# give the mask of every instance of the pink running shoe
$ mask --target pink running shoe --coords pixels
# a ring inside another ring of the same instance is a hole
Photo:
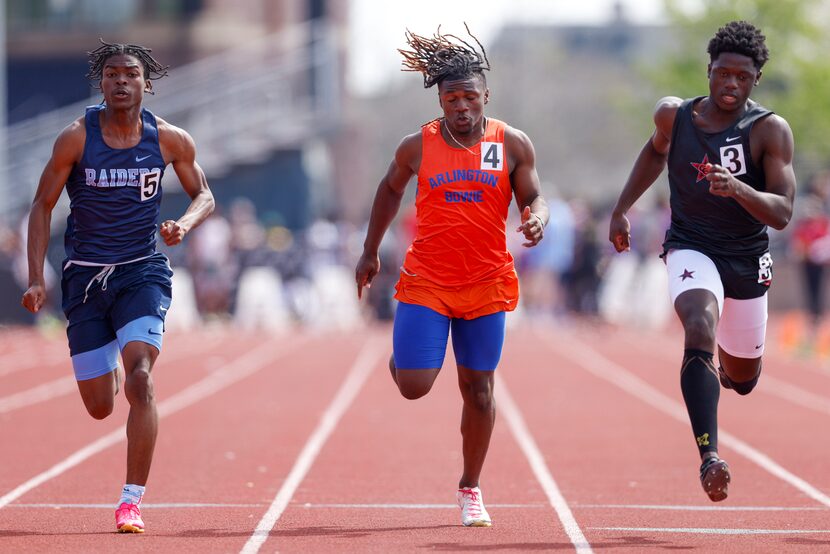
[[[124,502],[117,508],[115,513],[117,530],[121,533],[144,533],[144,523],[141,517],[139,506],[137,505]]]
[[[482,527],[491,527],[492,521],[484,506],[483,502],[482,493],[478,487],[473,488],[462,488],[457,490],[457,501],[462,510],[462,523],[465,526]]]

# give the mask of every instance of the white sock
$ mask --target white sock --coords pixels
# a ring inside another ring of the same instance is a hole
[[[123,488],[122,487],[121,497],[119,501],[119,505],[126,502],[131,504],[138,505],[143,497],[145,490],[145,486],[130,484],[125,484]]]

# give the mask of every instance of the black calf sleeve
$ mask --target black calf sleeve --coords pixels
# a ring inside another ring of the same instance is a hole
[[[681,372],[681,388],[693,431],[700,454],[717,451],[717,412],[720,390],[720,383],[713,362],[713,354],[708,352],[694,349],[685,349]]]

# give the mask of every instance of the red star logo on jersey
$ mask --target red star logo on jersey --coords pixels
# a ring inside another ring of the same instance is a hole
[[[694,269],[693,271],[689,271],[689,270],[684,268],[684,270],[683,274],[678,277],[680,277],[682,281],[684,281],[688,278],[694,279],[693,274],[695,273]]]
[[[691,162],[691,164],[698,172],[696,182],[703,180],[708,173],[711,167],[711,165],[708,160],[708,154],[705,154],[702,162],[700,163]]]

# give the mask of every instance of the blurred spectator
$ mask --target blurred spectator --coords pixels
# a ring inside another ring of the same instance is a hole
[[[201,314],[219,316],[227,314],[230,308],[231,293],[237,276],[238,265],[232,249],[232,234],[230,225],[217,205],[216,212],[193,231],[189,241],[188,262],[193,281],[197,305]]]
[[[30,324],[40,320],[53,318],[55,309],[55,302],[60,302],[60,294],[56,294],[55,287],[57,280],[57,275],[48,259],[44,261],[44,278],[48,292],[47,297],[47,303],[35,317],[21,306],[21,296],[28,287],[27,239],[28,221],[28,213],[22,217],[17,227],[0,222],[0,323]]]
[[[600,311],[604,319],[612,323],[625,324],[633,323],[644,328],[657,328],[665,324],[672,314],[672,307],[669,299],[668,284],[664,263],[659,256],[667,229],[670,223],[671,214],[667,196],[659,193],[650,207],[633,206],[627,214],[631,223],[631,251],[622,256],[612,256],[604,275],[600,296]]]
[[[531,316],[554,317],[562,316],[566,309],[565,297],[562,280],[562,275],[570,269],[574,260],[575,233],[574,218],[570,205],[553,192],[546,195],[550,212],[550,219],[545,231],[546,240],[541,241],[535,248],[514,250],[517,255],[517,266],[522,279],[522,305],[526,314]],[[550,191],[552,187],[546,186],[546,191]]]
[[[563,275],[566,297],[566,305],[570,312],[588,315],[596,315],[598,311],[598,292],[600,281],[601,248],[598,236],[598,220],[602,220],[593,213],[592,209],[581,201],[575,201],[570,204],[574,213],[575,231],[574,256],[570,269]]]
[[[231,202],[229,210],[229,222],[231,230],[231,245],[239,262],[240,269],[257,264],[256,253],[264,246],[266,235],[265,229],[258,219],[254,202],[247,198],[239,197]]]
[[[812,342],[819,327],[824,311],[824,282],[825,268],[830,259],[830,216],[828,216],[827,204],[830,193],[830,172],[825,172],[815,176],[809,183],[804,196],[799,201],[799,208],[791,238],[792,251],[799,265],[803,280],[806,308],[810,317],[810,336],[808,340]]]

